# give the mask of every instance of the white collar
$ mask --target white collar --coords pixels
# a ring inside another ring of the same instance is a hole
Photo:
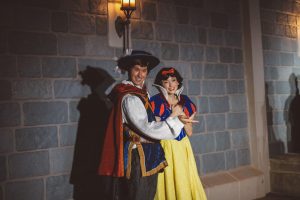
[[[152,85],[158,88],[157,89],[163,94],[163,95],[168,102],[168,94],[166,89],[160,85],[154,84]],[[175,94],[177,97],[180,102],[180,96],[184,88],[182,85],[181,87],[176,90]]]

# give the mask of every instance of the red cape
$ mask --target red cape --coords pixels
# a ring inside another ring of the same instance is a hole
[[[128,94],[133,94],[141,98],[148,98],[146,90],[144,88],[143,90],[129,84],[121,84],[116,85],[110,94],[110,98],[113,102],[113,106],[111,112],[109,116],[108,124],[106,130],[104,142],[100,164],[98,170],[98,175],[105,175],[109,176],[122,177],[126,174],[124,173],[123,140],[123,131],[122,114],[122,110],[121,105],[123,97]]]

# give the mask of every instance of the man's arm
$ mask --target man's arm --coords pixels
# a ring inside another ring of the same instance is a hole
[[[123,119],[125,123],[132,125],[142,133],[147,136],[151,138],[160,140],[163,139],[173,139],[177,137],[181,131],[184,125],[177,117],[169,117],[164,121],[158,122],[152,121],[154,122],[148,122],[148,118],[146,110],[140,98],[136,96],[132,95],[127,95],[123,98],[122,105]]]

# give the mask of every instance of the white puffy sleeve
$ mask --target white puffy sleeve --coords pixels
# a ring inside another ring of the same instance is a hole
[[[128,124],[134,127],[138,130],[143,134],[151,138],[159,140],[166,139],[173,139],[177,137],[180,133],[184,125],[177,117],[169,117],[164,121],[158,122],[152,121],[154,122],[148,122],[148,116],[145,108],[143,103],[139,97],[130,94],[123,97],[122,104],[122,112],[123,122]]]

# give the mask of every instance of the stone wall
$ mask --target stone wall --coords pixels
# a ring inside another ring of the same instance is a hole
[[[292,133],[295,127],[295,123],[299,123],[299,118],[292,117],[299,111],[291,107],[292,102],[295,102],[296,98],[297,85],[295,82],[296,77],[298,77],[298,85],[299,87],[300,67],[300,57],[298,43],[298,39],[300,20],[299,16],[300,12],[300,4],[296,1],[283,1],[279,0],[275,1],[261,0],[261,14],[263,41],[264,63],[265,72],[267,112],[269,132],[270,155],[272,156],[288,152],[292,152],[291,142],[294,137]],[[296,106],[300,106],[299,101]],[[295,121],[293,126],[292,121]]]
[[[23,199],[27,200],[45,199],[50,200],[71,199],[76,190],[70,182],[70,173],[73,165],[72,183],[78,181],[84,184],[92,183],[98,186],[93,173],[98,160],[103,130],[103,122],[106,115],[105,104],[100,98],[106,85],[102,86],[102,80],[112,81],[127,78],[114,72],[115,58],[120,55],[122,50],[108,46],[107,0],[32,0],[26,1],[16,0],[2,3],[0,9],[0,80],[1,84],[0,103],[0,199],[11,200]],[[133,48],[150,51],[161,59],[161,66],[175,66],[184,77],[185,93],[189,95],[198,107],[197,119],[201,122],[195,125],[193,135],[190,139],[192,144],[200,175],[227,170],[250,164],[247,100],[244,70],[242,18],[239,0],[214,0],[164,1],[144,0],[139,3],[139,8],[132,21]],[[273,40],[278,41],[285,48],[294,48],[288,37],[264,35],[265,48],[278,48]],[[290,66],[289,58],[296,53],[281,52],[265,50],[265,57],[278,53],[281,61]],[[150,73],[149,89],[151,94],[158,92],[151,87],[151,82],[159,68]],[[272,81],[282,87],[288,87],[287,82]],[[274,55],[269,61],[274,62],[278,57]],[[263,7],[263,12],[268,12],[267,8]]]

